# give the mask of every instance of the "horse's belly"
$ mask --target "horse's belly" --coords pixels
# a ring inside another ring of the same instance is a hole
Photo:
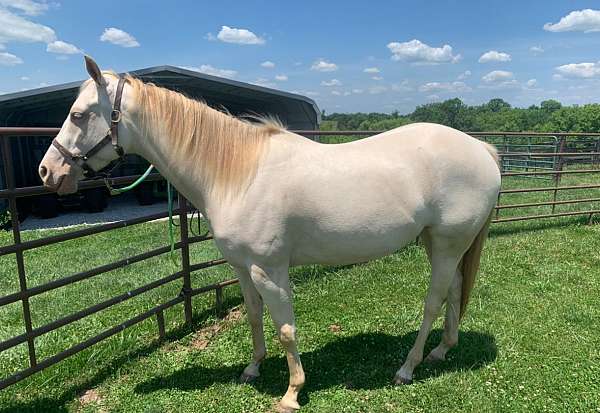
[[[326,265],[343,265],[364,262],[390,254],[398,250],[410,242],[415,240],[423,228],[414,223],[409,225],[404,225],[400,228],[389,228],[385,231],[371,231],[365,229],[349,232],[329,232],[315,231],[311,233],[306,233],[295,239],[290,259],[291,265],[321,264]]]

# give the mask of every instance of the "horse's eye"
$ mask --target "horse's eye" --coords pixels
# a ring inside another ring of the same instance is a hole
[[[84,114],[80,112],[72,112],[71,115],[71,119],[74,121],[81,120],[84,116]]]

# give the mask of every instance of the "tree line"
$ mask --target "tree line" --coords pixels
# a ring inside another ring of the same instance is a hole
[[[543,100],[540,105],[533,105],[527,108],[512,107],[509,103],[499,98],[495,98],[484,104],[473,106],[467,105],[457,98],[453,98],[442,102],[430,103],[419,106],[410,114],[400,115],[397,111],[390,114],[382,113],[335,113],[327,115],[323,112],[321,130],[387,130],[410,123],[419,122],[430,122],[442,124],[464,131],[527,131],[550,132],[600,132],[600,104],[593,104],[566,106],[555,100]]]

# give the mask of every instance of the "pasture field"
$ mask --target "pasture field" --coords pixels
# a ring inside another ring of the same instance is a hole
[[[484,252],[481,272],[462,326],[459,346],[450,351],[448,360],[437,365],[423,364],[415,370],[415,384],[396,388],[390,382],[412,345],[422,318],[423,299],[428,282],[429,267],[422,247],[414,244],[391,256],[365,264],[335,268],[312,266],[293,269],[292,274],[301,356],[308,380],[300,399],[304,412],[491,411],[600,411],[600,233],[599,225],[586,225],[588,218],[584,217],[494,225]],[[287,364],[267,314],[265,326],[268,354],[256,385],[240,385],[235,382],[251,355],[251,343],[238,285],[225,289],[225,304],[232,314],[220,322],[214,315],[214,293],[194,298],[194,330],[185,328],[181,304],[166,312],[168,339],[159,343],[153,318],[0,392],[0,412],[268,412],[287,387]],[[155,222],[117,230],[26,252],[25,259],[29,285],[35,285],[165,244],[167,222]],[[31,302],[34,328],[178,270],[166,255],[32,298]],[[177,281],[36,339],[40,360],[177,295],[182,284]],[[24,332],[20,303],[0,308],[0,341]],[[27,355],[25,344],[0,354],[0,375],[4,377],[26,366]],[[0,257],[0,296],[18,290],[14,256]],[[195,273],[192,277],[194,287],[234,276],[226,265]],[[192,263],[219,257],[212,242],[191,246]],[[541,186],[551,181],[513,178],[504,185]],[[441,317],[425,349],[433,349],[440,337]],[[27,231],[23,235],[24,240],[45,236],[59,231]],[[0,245],[11,243],[11,233],[0,233]],[[575,175],[565,178],[581,183],[584,177]],[[521,194],[518,202],[535,202]]]

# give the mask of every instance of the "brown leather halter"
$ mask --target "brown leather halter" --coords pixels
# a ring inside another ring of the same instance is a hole
[[[110,117],[110,127],[105,136],[85,154],[74,154],[58,142],[56,138],[53,139],[52,144],[66,158],[68,162],[78,166],[83,169],[85,177],[103,176],[107,177],[115,167],[123,161],[125,154],[124,150],[118,143],[118,126],[121,119],[121,102],[125,79],[120,76]],[[98,171],[94,170],[87,162],[93,156],[111,142],[113,148],[119,157]]]

